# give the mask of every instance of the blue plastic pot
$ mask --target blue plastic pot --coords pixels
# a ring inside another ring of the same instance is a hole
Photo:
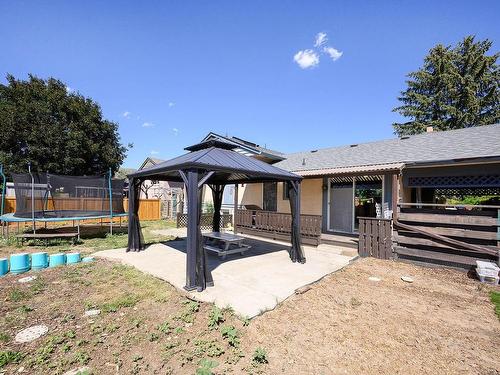
[[[55,254],[53,254],[49,256],[49,266],[50,268],[59,266],[64,265],[65,265],[66,259],[65,254],[59,253]]]
[[[66,256],[66,263],[68,264],[72,264],[79,263],[80,261],[80,253],[67,253]]]
[[[82,263],[83,262],[85,263],[94,261],[94,257],[85,257],[82,259]]]
[[[31,266],[32,270],[39,270],[48,267],[49,261],[48,253],[44,252],[41,252],[37,253],[33,253],[31,256]]]
[[[8,273],[9,267],[9,266],[7,258],[0,258],[0,276],[2,276]]]
[[[18,254],[14,254],[10,256],[10,272],[14,274],[18,274],[26,272],[30,269],[30,257],[28,253],[22,253]]]

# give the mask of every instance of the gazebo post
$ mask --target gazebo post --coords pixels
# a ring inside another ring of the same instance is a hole
[[[304,254],[302,247],[301,238],[301,224],[300,212],[301,210],[300,205],[301,185],[300,181],[288,181],[289,199],[291,211],[292,220],[291,229],[291,242],[290,257],[293,262],[305,263],[306,260]]]
[[[187,181],[186,185],[187,195],[187,205],[188,203],[187,211],[188,215],[187,222],[187,243],[186,254],[187,258],[186,265],[186,284],[184,288],[189,291],[196,289],[196,259],[197,249],[199,245],[198,242],[198,237],[197,218],[199,214],[199,206],[200,204],[199,199],[198,180],[199,174],[197,170],[187,170]]]

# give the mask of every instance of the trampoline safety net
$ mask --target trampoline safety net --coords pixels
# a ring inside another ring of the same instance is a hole
[[[124,180],[118,179],[110,179],[105,176],[92,176],[88,177],[74,176],[65,176],[49,174],[12,174],[16,199],[16,208],[14,216],[25,218],[52,218],[106,216],[111,216],[110,203],[112,207],[112,214],[119,214],[124,213],[123,200],[123,190]]]

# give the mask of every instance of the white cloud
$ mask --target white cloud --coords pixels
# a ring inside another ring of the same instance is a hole
[[[174,102],[170,102],[169,101],[168,106],[171,107],[175,106],[175,103]]]
[[[294,61],[303,69],[311,68],[317,66],[319,63],[319,58],[318,54],[314,51],[310,49],[305,49],[307,50],[302,50],[297,52],[294,56]]]
[[[151,150],[150,154],[152,155],[156,155],[160,153],[159,152],[155,150]]]
[[[127,111],[126,110],[123,114],[123,118],[124,117],[128,119],[130,118],[131,113]]]
[[[148,122],[144,122],[142,125],[142,127],[153,127],[156,126],[152,123]]]
[[[336,49],[332,47],[324,47],[323,51],[328,54],[333,61],[335,61],[339,59],[343,54],[343,52],[339,51]]]
[[[316,36],[315,42],[314,46],[320,48],[318,47],[322,47],[328,41],[327,34],[323,32],[319,32]]]
[[[175,136],[177,136],[179,132],[180,131],[176,128],[172,128],[172,130]]]

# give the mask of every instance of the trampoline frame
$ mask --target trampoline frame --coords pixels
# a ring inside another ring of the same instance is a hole
[[[9,236],[9,223],[17,222],[17,232],[20,233],[20,223],[32,222],[32,226],[33,234],[36,234],[36,223],[39,222],[45,223],[45,229],[48,222],[59,222],[72,221],[75,228],[75,222],[76,222],[78,242],[80,239],[80,221],[89,220],[95,220],[100,219],[102,224],[102,219],[109,218],[110,220],[110,234],[113,234],[113,218],[119,217],[119,227],[122,228],[122,217],[128,216],[128,213],[113,213],[112,175],[111,167],[109,170],[108,174],[108,184],[110,209],[109,214],[103,215],[79,216],[57,217],[35,217],[34,200],[34,179],[31,170],[31,164],[28,165],[28,170],[32,180],[32,194],[31,198],[32,204],[32,213],[31,217],[17,217],[12,213],[4,214],[5,206],[6,177],[4,173],[3,165],[0,164],[0,176],[2,179],[2,197],[0,205],[0,220],[2,237]]]

